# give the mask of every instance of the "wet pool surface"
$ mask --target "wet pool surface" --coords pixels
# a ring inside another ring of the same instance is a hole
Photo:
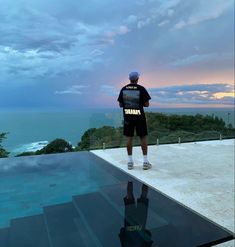
[[[228,231],[183,206],[121,171],[102,159],[89,152],[71,153],[0,159],[0,240],[2,247],[49,246],[86,246],[110,246],[123,246],[127,247],[156,246],[170,247],[177,246],[181,247],[188,246],[210,246],[227,241],[233,238],[232,234]]]

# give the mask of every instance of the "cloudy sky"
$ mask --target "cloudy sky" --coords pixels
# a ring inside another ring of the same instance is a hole
[[[152,107],[204,107],[233,106],[234,100],[234,0],[134,0],[130,1],[122,0],[59,0],[55,1],[41,0],[0,0],[0,108],[13,109],[18,108],[29,109],[73,109],[103,107],[117,107],[116,98],[121,87],[128,83],[128,75],[130,71],[139,71],[141,75],[140,83],[148,89],[152,97]]]

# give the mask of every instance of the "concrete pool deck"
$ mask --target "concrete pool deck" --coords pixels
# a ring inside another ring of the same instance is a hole
[[[228,140],[210,141],[191,143],[159,145],[149,146],[148,157],[153,166],[151,170],[142,170],[142,153],[140,147],[134,147],[133,152],[133,156],[135,165],[133,170],[127,170],[127,160],[126,148],[119,148],[100,150],[93,150],[92,152],[120,169],[142,181],[154,188],[204,216],[223,227],[233,232],[235,231],[234,212],[234,149],[235,139]],[[223,247],[235,247],[234,240],[218,246]]]

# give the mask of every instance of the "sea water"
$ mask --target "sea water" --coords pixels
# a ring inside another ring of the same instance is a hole
[[[66,140],[75,146],[80,142],[82,136],[87,129],[92,128],[96,128],[104,126],[112,126],[116,127],[121,125],[122,121],[122,115],[120,111],[116,110],[86,110],[88,111],[66,112],[44,112],[22,111],[13,111],[9,112],[5,111],[0,111],[0,133],[8,133],[5,140],[3,141],[2,145],[7,151],[11,152],[10,156],[27,151],[35,151],[40,149],[56,138],[61,138]]]
[[[90,109],[74,112],[67,112],[19,111],[0,111],[0,133],[7,132],[7,137],[2,144],[5,149],[10,152],[10,156],[12,156],[25,151],[35,151],[40,149],[56,138],[63,138],[75,146],[80,142],[82,136],[87,129],[92,128],[98,128],[104,126],[110,126],[117,127],[122,125],[122,110],[117,108],[118,109]],[[234,111],[230,108],[205,108],[201,109],[197,108],[153,109],[149,108],[147,111],[160,112],[168,114],[193,115],[200,114],[204,115],[217,116],[225,121],[226,125],[231,124],[235,127],[234,120]]]

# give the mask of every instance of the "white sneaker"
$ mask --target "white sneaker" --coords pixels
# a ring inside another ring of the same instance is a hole
[[[144,162],[143,165],[143,170],[147,170],[152,168],[152,165],[148,162]]]
[[[128,162],[128,164],[127,165],[129,170],[133,169],[134,163],[132,162]]]

